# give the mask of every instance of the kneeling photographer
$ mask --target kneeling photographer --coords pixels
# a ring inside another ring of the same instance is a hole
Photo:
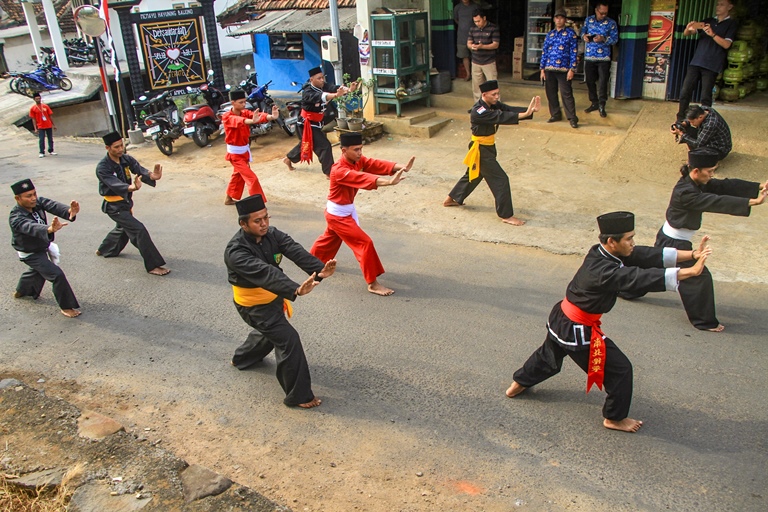
[[[710,107],[692,106],[686,111],[686,120],[676,122],[671,126],[670,131],[679,143],[687,143],[689,150],[706,147],[716,150],[719,155],[718,160],[723,160],[730,152],[732,148],[732,141],[729,127],[720,114]]]

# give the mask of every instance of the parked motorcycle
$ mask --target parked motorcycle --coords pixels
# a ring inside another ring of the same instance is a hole
[[[190,106],[183,110],[185,127],[183,131],[184,135],[192,138],[196,145],[200,147],[208,146],[209,136],[219,130],[221,125],[221,118],[217,113],[224,100],[224,94],[214,86],[213,71],[209,70],[207,83],[201,86],[200,90],[207,103]],[[187,90],[191,92],[192,88],[187,86]]]
[[[12,78],[10,86],[12,91],[29,97],[33,97],[35,93],[60,89],[65,90],[71,90],[72,84],[63,71],[56,66],[50,65],[39,65],[35,71],[26,73],[11,73]]]
[[[93,44],[88,43],[81,38],[76,38],[72,39],[67,39],[63,40],[63,43],[68,61],[68,63],[72,66],[80,67],[86,64],[92,64],[97,62],[96,55],[96,50]]]
[[[247,78],[240,83],[240,87],[248,94],[247,98],[247,102],[262,112],[270,113],[275,103],[267,91],[272,82],[272,80],[261,86],[258,85],[257,72],[251,72]],[[291,136],[295,133],[288,128],[281,114],[278,118],[273,121],[288,135]],[[247,64],[245,68],[248,72],[252,68]]]
[[[166,156],[170,156],[173,151],[173,142],[183,135],[184,125],[183,120],[180,116],[176,104],[169,97],[170,93],[166,91],[144,104],[146,107],[154,103],[159,103],[161,110],[144,118],[144,124],[148,127],[146,133],[151,136],[160,151]],[[143,96],[138,99],[144,102],[147,97]]]

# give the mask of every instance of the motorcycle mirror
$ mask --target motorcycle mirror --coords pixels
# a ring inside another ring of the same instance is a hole
[[[250,71],[251,67],[248,63],[245,67],[246,70]]]
[[[214,71],[212,70],[208,70],[207,74],[208,76],[212,76],[214,75]]]

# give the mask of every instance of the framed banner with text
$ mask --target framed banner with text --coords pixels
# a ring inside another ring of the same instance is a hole
[[[175,10],[133,13],[133,21],[137,24],[142,52],[151,90],[178,89],[205,83],[206,79],[205,61],[201,39],[200,22],[201,9],[197,8]]]

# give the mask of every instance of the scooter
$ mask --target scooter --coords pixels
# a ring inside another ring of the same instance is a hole
[[[247,78],[240,83],[240,87],[248,94],[247,99],[247,103],[251,104],[254,108],[267,113],[271,112],[272,107],[275,103],[268,92],[268,88],[272,81],[260,86],[258,84],[257,77],[257,73],[251,72]],[[287,135],[291,136],[295,133],[288,128],[281,114],[281,115],[272,122],[277,124]],[[252,68],[247,64],[245,68],[248,72]]]
[[[219,130],[221,125],[221,118],[216,114],[223,102],[224,96],[221,91],[214,87],[213,75],[213,71],[209,69],[208,76],[208,82],[199,88],[207,102],[205,103],[191,106],[183,109],[185,127],[183,131],[184,135],[192,138],[196,145],[200,147],[208,146],[209,136]],[[192,87],[187,87],[188,92],[192,91]]]
[[[167,91],[145,104],[146,106],[156,102],[161,104],[162,110],[154,114],[147,115],[144,119],[144,124],[148,127],[146,133],[151,136],[160,151],[166,156],[170,156],[173,151],[173,142],[182,136],[184,127],[183,121],[174,102],[167,97],[171,94]],[[147,97],[143,96],[138,99],[144,102]]]

